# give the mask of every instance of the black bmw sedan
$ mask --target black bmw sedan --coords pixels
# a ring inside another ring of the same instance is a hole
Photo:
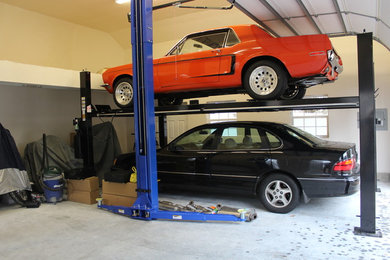
[[[284,124],[269,122],[254,122],[228,122],[202,125],[194,128],[179,136],[169,144],[157,151],[158,177],[162,184],[168,184],[183,187],[187,185],[207,187],[214,189],[223,189],[229,191],[241,191],[255,194],[269,212],[286,213],[294,209],[301,200],[307,202],[310,198],[347,195],[356,192],[359,188],[360,172],[355,145],[347,143],[325,141],[297,128]],[[115,167],[125,169],[131,169],[135,164],[134,154],[128,154],[118,157]]]

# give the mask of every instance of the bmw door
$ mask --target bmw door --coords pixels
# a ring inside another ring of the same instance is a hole
[[[213,155],[209,154],[209,160],[211,180],[213,187],[232,190],[244,190],[252,193],[259,176],[273,168],[272,165],[268,145],[261,129],[255,127],[245,126],[233,126],[223,129],[221,138]]]
[[[207,171],[207,163],[205,163],[205,152],[209,151],[216,144],[216,138],[217,128],[213,127],[208,127],[204,128],[196,128],[189,132],[183,134],[158,153],[158,173],[162,183],[181,185],[207,185],[210,180],[209,174]]]

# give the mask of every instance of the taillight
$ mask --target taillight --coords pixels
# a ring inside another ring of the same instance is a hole
[[[350,158],[352,159],[348,159],[341,161],[337,162],[334,166],[333,169],[334,171],[343,174],[351,174],[351,172],[354,168],[356,164],[356,162],[355,158]]]

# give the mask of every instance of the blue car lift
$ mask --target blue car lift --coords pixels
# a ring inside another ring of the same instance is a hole
[[[134,116],[135,134],[135,143],[137,174],[137,189],[138,197],[132,207],[113,206],[105,205],[99,202],[97,207],[117,213],[129,216],[136,219],[146,220],[161,219],[182,220],[203,221],[245,221],[245,213],[239,216],[227,214],[210,214],[197,212],[175,211],[167,211],[159,210],[157,179],[156,148],[153,80],[153,60],[152,47],[153,43],[152,26],[152,0],[131,0],[131,30],[133,61]]]

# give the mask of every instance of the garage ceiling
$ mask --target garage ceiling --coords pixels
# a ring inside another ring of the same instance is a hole
[[[373,33],[375,39],[390,49],[390,15],[384,15],[390,13],[390,1],[386,0],[215,0],[211,1],[195,0],[183,5],[200,6],[210,5],[215,6],[228,6],[229,2],[234,4],[236,8],[240,9],[257,22],[276,36],[286,36],[325,33],[332,37],[357,34],[364,31]],[[128,4],[121,5],[115,4],[115,0],[70,0],[64,1],[42,0],[0,0],[1,2],[43,14],[110,33],[117,32],[130,27],[125,16],[129,10]],[[163,19],[172,15],[169,11],[173,7],[157,10],[154,15],[155,20]],[[201,9],[182,9],[179,14],[183,15],[192,12],[201,12]],[[155,6],[171,2],[174,0],[152,0]]]
[[[388,49],[390,49],[390,17],[388,14],[390,11],[390,1],[384,0],[282,0],[228,0],[262,26],[276,36],[286,36],[325,33],[332,37],[349,35],[353,35],[364,32],[373,32],[374,38]]]

